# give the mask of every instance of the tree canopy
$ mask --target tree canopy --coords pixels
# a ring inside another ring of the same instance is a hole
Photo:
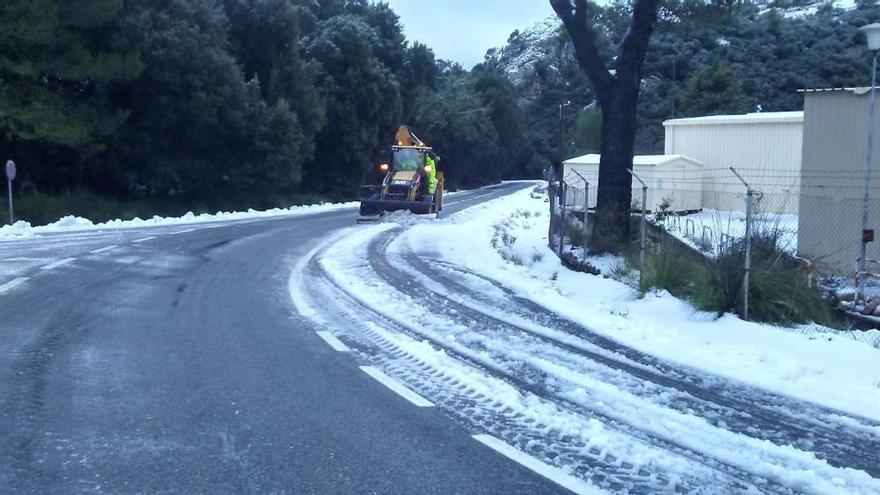
[[[310,193],[331,199],[354,198],[365,175],[385,160],[397,126],[407,124],[437,150],[452,187],[478,186],[507,178],[537,178],[558,159],[559,103],[572,101],[563,123],[569,137],[564,154],[596,152],[602,129],[596,90],[579,67],[572,41],[556,20],[515,32],[504,47],[490,51],[484,62],[470,70],[437,58],[429,46],[406,41],[399,17],[385,2],[355,0],[7,0],[0,7],[0,149],[19,164],[18,188],[54,195],[83,191],[118,200],[147,200],[207,208],[241,208],[283,205]],[[635,152],[662,152],[664,119],[725,112],[797,110],[803,104],[797,88],[865,85],[870,61],[857,28],[880,17],[880,6],[866,1],[847,11],[812,1],[713,2],[680,0],[664,2],[642,69]],[[617,2],[593,8],[596,49],[603,60],[611,59],[632,15],[632,3]]]

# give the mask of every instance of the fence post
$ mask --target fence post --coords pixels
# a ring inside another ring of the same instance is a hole
[[[640,271],[644,268],[646,244],[647,222],[647,193],[648,189],[647,185],[643,182],[639,176],[634,173],[632,169],[628,169],[628,171],[642,186],[642,217],[641,222],[640,245]]]
[[[747,190],[746,207],[746,221],[745,246],[744,279],[743,286],[744,296],[743,319],[749,320],[749,300],[750,282],[751,260],[751,244],[752,230],[751,226],[752,220],[754,192],[750,186],[734,168],[730,166],[730,169],[737,178],[743,183]]]
[[[578,176],[584,183],[584,203],[583,207],[584,217],[583,225],[584,233],[582,251],[582,260],[586,262],[587,254],[588,225],[589,203],[589,183],[585,177],[575,170],[571,171]]]
[[[584,221],[583,225],[584,229],[584,244],[582,252],[582,259],[586,262],[587,254],[587,241],[589,237],[589,196],[590,186],[589,182],[585,181],[585,188],[584,211]]]
[[[564,179],[560,179],[560,197],[561,201],[560,208],[560,225],[559,238],[558,255],[561,260],[562,258],[564,250],[565,230],[567,223],[565,214],[566,212],[566,205],[567,197],[566,199],[567,189],[566,184]]]

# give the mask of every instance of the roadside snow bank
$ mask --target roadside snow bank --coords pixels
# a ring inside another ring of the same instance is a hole
[[[711,314],[699,312],[664,291],[641,298],[625,284],[598,276],[571,272],[563,267],[547,246],[547,206],[542,195],[527,190],[475,207],[442,222],[413,225],[399,241],[419,252],[444,259],[501,282],[511,289],[556,312],[641,351],[770,390],[880,421],[880,350],[871,341],[880,342],[880,332],[875,331],[858,340],[847,334],[816,327],[788,329],[742,321],[731,314],[717,319]],[[596,263],[608,272],[614,265],[614,259]]]
[[[357,207],[357,202],[298,206],[260,211],[251,209],[243,212],[219,212],[215,214],[195,214],[190,212],[180,217],[165,217],[155,216],[149,219],[135,218],[131,220],[125,220],[117,219],[101,223],[95,223],[88,219],[80,217],[66,216],[55,222],[44,226],[32,226],[29,222],[19,221],[14,224],[0,227],[0,240],[21,239],[31,238],[40,234],[96,230],[119,229],[127,229],[194,224],[288,216],[295,216],[333,211],[341,209]]]

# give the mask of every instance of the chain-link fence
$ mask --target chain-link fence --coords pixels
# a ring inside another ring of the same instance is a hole
[[[862,231],[866,174],[841,171],[810,174],[770,169],[703,169],[697,174],[658,170],[634,171],[631,213],[638,226],[644,216],[646,239],[644,249],[650,250],[660,236],[670,236],[708,259],[716,258],[732,248],[750,250],[757,242],[761,248],[773,247],[788,262],[799,264],[811,283],[817,277],[843,285],[850,285],[862,295],[864,291],[880,293],[880,239],[873,241],[873,229],[880,224],[880,177],[875,178],[868,190],[868,231]],[[569,171],[562,181],[554,182],[550,192],[556,194],[557,215],[552,243],[559,254],[577,244],[591,245],[591,220],[594,224],[598,177],[582,172]],[[749,256],[745,256],[742,271],[744,286],[748,286]],[[864,273],[860,266],[864,238],[866,252]],[[634,228],[633,244],[641,244],[639,228]],[[857,281],[863,272],[867,280],[860,288]]]

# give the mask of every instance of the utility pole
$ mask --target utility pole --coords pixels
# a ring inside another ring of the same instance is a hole
[[[638,175],[634,173],[633,169],[628,169],[629,174],[639,182],[642,187],[642,215],[640,227],[640,254],[639,256],[640,270],[644,270],[645,257],[647,228],[647,197],[648,187]]]
[[[559,105],[559,159],[558,161],[559,165],[557,177],[558,181],[558,199],[560,207],[559,232],[558,231],[559,244],[557,248],[560,259],[563,253],[565,218],[565,182],[564,178],[565,144],[565,108],[571,105],[571,101],[565,101]]]
[[[565,142],[566,138],[565,133],[565,109],[571,105],[571,101],[565,101],[559,105],[559,159],[560,167],[564,167],[565,155]],[[563,168],[560,168],[560,172],[564,172]]]
[[[862,301],[865,297],[865,290],[867,263],[867,243],[874,241],[874,232],[868,228],[870,201],[870,185],[871,179],[876,118],[876,80],[878,57],[880,53],[880,24],[875,23],[860,28],[866,35],[869,49],[873,54],[871,82],[869,118],[867,124],[867,142],[864,192],[862,218],[862,229],[860,242],[861,246],[859,264],[857,299]]]
[[[677,57],[673,55],[672,78],[672,119],[676,119],[676,102],[677,96],[676,73]]]

